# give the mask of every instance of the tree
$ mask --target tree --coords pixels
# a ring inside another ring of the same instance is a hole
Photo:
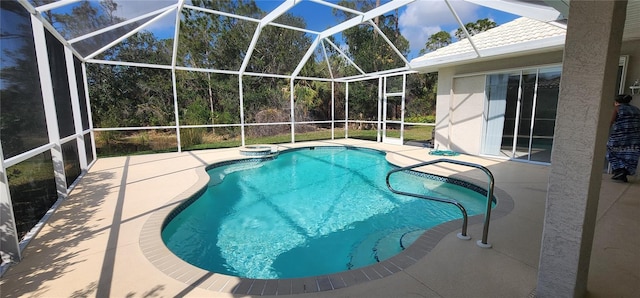
[[[404,66],[404,61],[398,57],[398,55],[387,43],[384,38],[379,37],[378,31],[369,25],[363,24],[343,31],[343,36],[348,48],[348,54],[355,64],[366,72],[374,72],[392,69]],[[377,100],[377,96],[371,96],[377,93],[377,84],[369,84],[358,84],[363,88],[367,88],[367,90],[350,90],[350,111],[363,115],[366,120],[377,114],[377,105],[371,102]],[[374,22],[378,28],[382,31],[401,54],[406,57],[409,51],[409,41],[400,34],[398,24],[398,11],[391,14],[383,15],[377,17]],[[380,5],[380,1],[370,0],[365,0],[361,1],[340,1],[339,5],[362,11],[368,11]],[[352,16],[341,10],[334,9],[334,15],[343,20],[351,18]]]
[[[249,40],[243,33],[255,30],[255,26],[249,26],[245,23],[223,16],[210,14],[188,9],[183,9],[180,29],[178,55],[178,64],[201,69],[211,69],[236,70],[240,67],[241,59],[238,54],[246,50]],[[203,73],[195,72],[179,72],[178,77],[178,97],[181,105],[180,112],[183,124],[215,124],[217,111],[226,110],[220,104],[221,97],[217,95],[218,86],[224,85],[216,79],[228,80],[221,76],[207,72]],[[237,11],[243,3],[233,3],[229,1],[205,1],[197,0],[192,3],[200,7],[225,11]],[[197,116],[194,110],[202,111],[203,105],[209,112],[207,117]],[[227,50],[235,55],[227,55]],[[252,9],[258,9],[254,5]],[[218,42],[223,40],[227,42]]]
[[[407,77],[407,87],[408,93],[406,97],[406,107],[407,113],[406,117],[417,117],[429,115],[435,115],[435,106],[437,91],[437,81],[438,77],[437,73],[428,73],[426,74],[412,74]]]
[[[465,25],[467,32],[472,36],[477,34],[488,30],[497,26],[497,24],[493,21],[487,18],[483,18],[485,19],[480,19],[475,22],[470,22]],[[455,37],[459,40],[465,39],[467,37],[462,29],[458,28],[455,33]]]
[[[74,6],[70,13],[54,13],[48,10],[44,15],[45,19],[49,22],[67,39],[80,36],[106,27],[123,21],[125,20],[114,15],[118,7],[117,3],[113,0],[101,0],[97,6],[92,1],[82,0],[78,6]],[[49,4],[52,0],[36,0],[36,5]]]
[[[433,105],[437,91],[437,73],[430,73],[413,76],[410,76],[407,84],[409,92],[407,99],[407,110],[410,111],[408,116],[417,116],[421,114],[432,114],[435,107]],[[425,48],[420,50],[420,55],[445,47],[452,43],[452,36],[446,31],[440,31],[430,36],[425,44]],[[471,36],[498,26],[494,22],[486,18],[480,19],[475,22],[466,23],[465,27]],[[458,29],[454,35],[459,40],[467,38],[462,29]]]
[[[378,36],[378,32],[371,26],[364,24],[347,29],[343,33],[344,40],[349,49],[348,53],[351,59],[362,69],[366,72],[373,72],[390,69],[403,66],[404,62],[399,58],[397,53],[390,47],[384,39]],[[403,56],[407,57],[409,50],[409,41],[400,34],[398,24],[398,15],[396,11],[394,14],[377,16],[375,23],[379,29],[385,34]],[[363,11],[368,11],[380,5],[379,1],[371,0],[355,1],[343,1],[339,1],[339,5]],[[343,21],[353,17],[349,14],[340,10],[334,9],[333,11],[336,16]]]
[[[171,87],[171,72],[163,70],[136,67],[89,64],[87,73],[92,104],[93,120],[99,126],[149,126],[168,125],[173,123],[173,97]],[[133,35],[121,43],[109,49],[102,54],[101,58],[124,61],[139,61],[143,58],[152,63],[162,64],[166,65],[170,63],[171,42],[158,40],[151,32],[140,32]]]
[[[425,48],[420,50],[420,55],[423,55],[428,52],[433,51],[446,46],[452,43],[452,37],[448,32],[444,31],[440,31],[430,36],[425,44]]]
[[[181,65],[204,69],[239,70],[245,57],[257,26],[255,23],[235,18],[185,9],[181,23],[180,44],[178,55]],[[246,72],[277,74],[290,74],[296,67],[311,43],[311,39],[302,32],[273,26],[267,26],[261,29],[259,38],[246,66]],[[196,100],[207,100],[211,115],[210,124],[223,116],[227,120],[231,114],[239,123],[238,77],[208,73],[180,72],[180,81],[188,85],[180,87],[178,92],[182,108],[189,106]],[[285,80],[268,77],[249,78],[243,76],[243,81],[245,117],[248,122],[254,121],[255,114],[267,107],[288,107],[288,99],[282,90],[289,90],[289,85]],[[192,2],[197,6],[257,18],[265,14],[253,1],[212,1],[198,0]],[[305,21],[290,14],[284,14],[278,18],[278,22],[296,27],[305,27]],[[313,56],[310,61],[316,61]]]
[[[275,74],[290,74],[297,66],[312,43],[311,39],[303,32],[274,26],[266,26],[262,31],[247,67],[247,71]],[[304,19],[288,14],[284,14],[277,19],[283,23],[295,27],[307,27]]]

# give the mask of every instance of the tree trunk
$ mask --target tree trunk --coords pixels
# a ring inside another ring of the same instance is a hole
[[[374,23],[378,26],[379,26],[379,16],[376,16],[374,19]],[[376,0],[376,7],[377,9],[380,5],[380,0]]]

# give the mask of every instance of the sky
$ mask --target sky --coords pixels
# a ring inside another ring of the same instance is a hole
[[[453,34],[459,26],[456,20],[446,3],[442,0],[418,0],[399,9],[399,28],[403,36],[410,41],[410,49],[409,60],[418,57],[419,51],[425,47],[425,43],[431,35],[443,30]],[[332,8],[309,1],[301,1],[288,12],[306,20],[307,28],[317,31],[322,31],[338,23],[336,18],[332,13]],[[463,23],[474,22],[479,19],[488,18],[500,25],[517,18],[517,16],[473,4],[460,0],[448,0],[455,10]],[[116,14],[129,19],[176,3],[176,0],[116,0],[118,7]],[[173,14],[169,14],[167,17],[146,28],[157,35],[173,36],[173,30],[175,22]],[[284,0],[255,0],[260,8],[266,11],[270,11],[279,6]],[[324,0],[331,3],[337,3],[339,0]],[[384,4],[391,0],[380,0]]]
[[[448,31],[453,38],[455,32],[460,26],[444,1],[438,0],[419,0],[408,5],[400,15],[399,20],[400,30],[403,36],[409,40],[411,49],[411,55],[416,55],[408,58],[415,58],[420,49],[424,48],[426,42],[431,35],[441,31]],[[463,23],[474,22],[480,19],[488,18],[500,25],[519,17],[514,15],[472,4],[467,2],[466,1],[449,1]]]
[[[400,9],[399,12],[399,27],[403,36],[409,40],[410,46],[410,50],[409,59],[417,57],[420,50],[424,48],[426,42],[431,35],[443,30],[453,34],[459,27],[458,23],[446,3],[442,0],[418,0]],[[451,0],[449,1],[463,23],[474,22],[479,19],[488,18],[494,21],[499,25],[514,20],[517,16],[473,4],[460,0]],[[297,4],[301,9],[290,11],[305,17],[307,23],[310,28],[320,28],[325,29],[324,24],[335,24],[334,19],[330,16],[319,16],[322,12],[318,10],[317,6],[309,6],[305,7],[301,4]],[[272,10],[282,1],[266,0],[256,0],[259,6],[266,11]],[[381,3],[390,2],[383,0]],[[334,3],[338,1],[328,1]]]

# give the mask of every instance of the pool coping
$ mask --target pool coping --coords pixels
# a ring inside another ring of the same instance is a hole
[[[455,220],[444,223],[427,230],[411,245],[393,257],[371,265],[331,274],[310,277],[279,279],[259,279],[243,278],[207,271],[192,265],[174,255],[165,245],[161,237],[161,231],[166,219],[171,214],[177,212],[182,204],[204,189],[209,182],[209,177],[206,171],[212,165],[196,168],[197,180],[192,186],[170,201],[165,206],[152,213],[149,218],[144,224],[140,233],[139,244],[143,254],[155,267],[166,275],[186,284],[215,292],[234,294],[259,296],[268,295],[287,295],[329,291],[352,286],[392,275],[406,269],[428,254],[445,236],[459,229],[462,225],[462,219]],[[504,216],[513,210],[514,200],[504,191],[495,186],[494,195],[498,203],[492,210],[490,219],[493,220]],[[468,217],[468,226],[484,223],[484,213]],[[480,185],[484,183],[472,178],[464,177],[467,182]],[[246,160],[246,158],[234,158],[212,164]],[[351,147],[349,146],[326,146],[330,147]],[[389,159],[387,153],[387,161],[394,165]],[[454,174],[451,178],[459,179]],[[264,159],[255,157],[250,159]],[[356,147],[369,149],[365,147]]]

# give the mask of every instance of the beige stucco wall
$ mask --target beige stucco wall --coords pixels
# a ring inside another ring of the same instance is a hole
[[[449,149],[464,153],[476,155],[481,153],[483,121],[485,78],[486,74],[526,68],[539,67],[558,65],[562,63],[563,51],[559,50],[548,53],[541,53],[520,57],[513,57],[490,61],[483,61],[450,67],[442,68],[438,71],[438,92],[436,104],[436,122],[435,145],[442,149]],[[625,42],[621,49],[621,55],[629,55],[629,63],[625,85],[626,92],[636,79],[640,79],[640,40]],[[636,95],[631,102],[640,107],[640,95]]]
[[[448,90],[455,90],[455,93],[446,96],[438,97],[436,108],[436,113],[442,117],[437,116],[436,123],[436,146],[440,149],[447,149],[477,155],[480,153],[481,137],[482,136],[485,76],[483,75],[472,76],[458,77],[447,80]],[[438,89],[441,90],[440,83]]]
[[[476,155],[480,154],[481,141],[483,125],[483,117],[485,78],[484,75],[458,77],[453,79],[453,88],[456,92],[452,97],[450,111],[454,111],[450,117],[450,134],[452,137],[449,146],[451,150],[464,152]]]
[[[453,81],[454,69],[450,68],[442,69],[438,72],[438,88],[437,86],[438,94],[436,100],[436,122],[434,138],[434,148],[437,147],[443,149],[448,149],[451,141],[449,133],[450,126],[450,114],[451,100],[450,92],[453,92],[451,85]]]
[[[469,154],[478,155],[481,151],[482,140],[485,80],[486,74],[500,71],[557,64],[562,62],[562,51],[557,51],[552,53],[531,55],[526,57],[515,57],[491,61],[484,61],[440,69],[438,73],[438,94],[436,104],[436,125],[435,144],[442,149],[448,149]]]

